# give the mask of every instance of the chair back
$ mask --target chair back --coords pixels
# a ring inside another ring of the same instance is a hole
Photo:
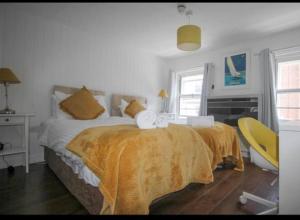
[[[252,148],[258,153],[265,159],[278,169],[279,165],[279,158],[278,154],[279,150],[278,143],[278,137],[276,133],[256,119],[248,117],[244,117],[246,118],[240,118],[238,121],[238,125],[241,132]]]

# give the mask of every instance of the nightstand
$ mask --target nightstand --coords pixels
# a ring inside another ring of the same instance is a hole
[[[30,140],[29,135],[29,130],[30,118],[34,116],[34,114],[28,113],[18,113],[16,114],[0,114],[0,127],[3,127],[2,129],[6,129],[4,127],[15,126],[22,127],[23,127],[22,138],[23,142],[21,145],[23,146],[12,146],[8,148],[4,147],[4,149],[0,151],[0,156],[12,155],[19,154],[25,154],[25,158],[26,172],[27,174],[29,171],[29,144]],[[0,142],[1,140],[2,136],[0,134]]]

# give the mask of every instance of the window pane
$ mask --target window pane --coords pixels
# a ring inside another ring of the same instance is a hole
[[[291,89],[300,88],[300,60],[294,60],[296,61],[282,62],[278,63],[278,89]]]
[[[300,109],[278,109],[278,115],[279,119],[288,120],[300,120]]]
[[[296,107],[300,107],[300,92],[290,92],[288,93],[278,93],[277,96],[277,107],[291,107],[295,108]]]
[[[179,106],[180,104],[179,114],[182,116],[197,116],[199,115],[200,101],[200,96],[196,96],[194,97],[180,97],[180,101]]]
[[[203,79],[203,75],[201,74],[197,74],[199,75],[183,76],[181,79],[181,94],[185,95],[190,94],[200,94],[201,92],[202,85]]]

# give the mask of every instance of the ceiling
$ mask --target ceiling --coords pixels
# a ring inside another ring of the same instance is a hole
[[[82,30],[103,38],[106,38],[119,44],[125,44],[129,46],[136,47],[156,54],[162,57],[175,57],[189,54],[192,52],[183,52],[177,49],[176,44],[176,31],[178,27],[186,23],[186,17],[181,15],[177,11],[177,3],[18,3],[11,4],[7,3],[8,7],[13,7],[35,15],[58,21],[62,23]],[[296,3],[185,3],[188,9],[192,9],[191,23],[201,26],[202,32],[202,47],[195,53],[226,46],[239,42],[267,36],[287,30],[300,28],[300,4]]]

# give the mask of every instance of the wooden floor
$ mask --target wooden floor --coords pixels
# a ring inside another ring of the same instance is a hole
[[[278,182],[273,186],[269,185],[276,177],[276,175],[263,171],[259,168],[247,162],[245,165],[245,172],[241,173],[230,169],[216,170],[214,173],[215,181],[211,184],[206,185],[200,184],[191,184],[183,190],[175,193],[165,199],[153,204],[150,208],[150,214],[254,214],[267,208],[250,201],[245,206],[239,205],[238,199],[243,190],[274,201],[278,198]],[[6,169],[0,171],[0,214],[89,214],[81,205],[68,191],[51,170],[43,163],[30,165],[30,173],[26,175],[24,167],[17,167],[13,175],[8,174]]]

